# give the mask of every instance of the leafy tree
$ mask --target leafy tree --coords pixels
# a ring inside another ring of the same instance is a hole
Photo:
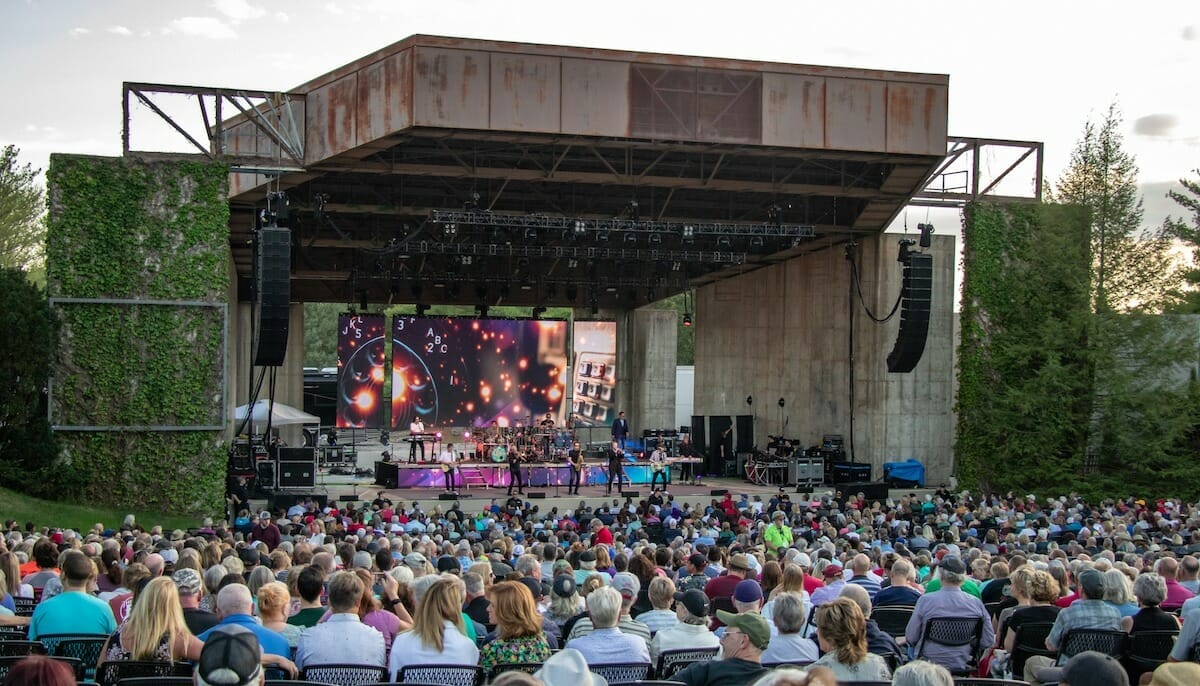
[[[12,145],[6,145],[0,153],[0,267],[35,270],[44,277],[43,265],[45,252],[44,193],[36,179],[42,170],[32,168],[29,164],[19,165],[19,149]]]
[[[62,495],[62,493],[47,493],[50,473],[57,454],[57,444],[46,420],[46,384],[57,355],[58,321],[43,291],[28,280],[26,273],[19,269],[0,267],[0,328],[9,338],[0,349],[0,482],[17,486],[36,495]]]

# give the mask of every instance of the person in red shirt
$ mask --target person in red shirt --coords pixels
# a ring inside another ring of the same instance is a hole
[[[264,510],[259,514],[259,525],[254,527],[250,534],[249,539],[252,542],[260,541],[267,545],[268,551],[272,551],[281,543],[281,532],[271,519],[270,513]]]
[[[719,598],[731,598],[734,590],[738,583],[747,578],[753,578],[748,560],[745,554],[738,553],[731,556],[729,560],[727,574],[712,578],[705,586],[704,591],[709,598],[714,601]]]
[[[738,510],[736,505],[732,500],[732,495],[729,493],[725,493],[724,500],[720,503],[720,507],[729,517],[734,517],[738,515]]]
[[[614,539],[611,531],[599,518],[595,518],[590,521],[590,526],[592,534],[592,546],[602,544],[611,547],[614,545]]]

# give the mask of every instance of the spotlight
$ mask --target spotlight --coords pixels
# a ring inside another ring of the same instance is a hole
[[[762,236],[753,236],[750,240],[750,248],[764,248],[764,240]]]
[[[685,243],[689,243],[693,242],[695,230],[693,226],[689,224],[690,225],[684,225],[682,229],[682,238]]]
[[[443,225],[444,234],[448,237],[452,237],[456,236],[458,232],[458,228],[456,223],[450,222]]]
[[[689,328],[693,325],[692,317],[690,313],[685,313],[683,317],[683,326]]]
[[[527,227],[524,232],[524,238],[527,240],[536,241],[538,237],[538,233],[536,228],[532,227]]]
[[[682,263],[678,261],[671,262],[671,271],[676,272],[681,271],[682,267]]]
[[[473,256],[469,255],[462,255],[460,258],[460,264],[464,266],[471,266],[473,263]]]
[[[360,309],[364,311],[368,310],[368,304],[367,291],[363,289],[360,293]]]
[[[574,223],[574,231],[575,235],[580,236],[587,232],[587,226],[585,222],[581,220],[576,220]]]
[[[567,263],[567,269],[574,269],[578,267],[580,262],[575,258],[568,258]]]
[[[923,248],[927,248],[931,247],[931,236],[934,232],[934,228],[932,224],[923,223],[919,223],[917,228],[920,233],[919,243],[919,247]]]
[[[649,244],[654,245],[662,245],[662,238],[661,234],[657,233],[651,233],[648,239]]]
[[[478,318],[487,318],[488,316],[489,309],[487,305],[477,305],[476,310]]]
[[[609,239],[609,233],[605,230],[601,230],[596,233],[596,240],[599,242],[607,242]]]
[[[637,241],[637,237],[636,233],[632,232],[627,232],[624,236],[624,241],[631,244],[635,244]]]
[[[717,242],[717,246],[723,248],[731,248],[731,241],[730,237],[726,235],[718,236]]]

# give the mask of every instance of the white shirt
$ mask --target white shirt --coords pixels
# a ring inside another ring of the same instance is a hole
[[[385,645],[383,634],[374,628],[362,623],[356,613],[338,613],[330,616],[328,620],[306,629],[301,633],[295,654],[295,662],[298,668],[315,665],[349,663],[382,667],[385,663]]]
[[[656,665],[659,656],[663,651],[673,650],[707,648],[719,647],[720,639],[705,626],[688,624],[681,622],[673,627],[659,631],[651,641],[650,650],[652,660]]]
[[[455,461],[455,454],[448,449],[444,449],[438,456],[438,462],[442,464],[448,464],[452,465]]]
[[[419,420],[416,420],[410,423],[410,433],[424,433],[424,428],[423,423]]]
[[[388,664],[389,677],[391,681],[399,681],[400,670],[405,666],[432,664],[461,665],[476,666],[479,660],[479,652],[474,642],[462,633],[451,622],[446,621],[444,626],[443,649],[440,653],[425,645],[414,631],[405,631],[395,636]]]
[[[651,454],[649,459],[651,463],[656,464],[660,464],[665,462],[666,458],[666,453],[661,447],[657,447]]]

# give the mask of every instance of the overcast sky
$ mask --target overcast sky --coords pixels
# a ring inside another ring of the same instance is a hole
[[[122,80],[283,91],[414,33],[811,64],[939,73],[950,75],[949,134],[1046,142],[1045,177],[1057,180],[1086,121],[1099,120],[1110,103],[1117,102],[1125,115],[1126,148],[1138,158],[1149,224],[1176,210],[1162,196],[1171,183],[1200,167],[1200,2],[1006,2],[1002,3],[731,1],[490,2],[481,0],[356,0],[275,2],[266,0],[1,0],[0,53],[5,105],[0,110],[0,142],[19,145],[24,160],[44,169],[51,151],[119,155]],[[1004,162],[985,159],[984,168]]]

